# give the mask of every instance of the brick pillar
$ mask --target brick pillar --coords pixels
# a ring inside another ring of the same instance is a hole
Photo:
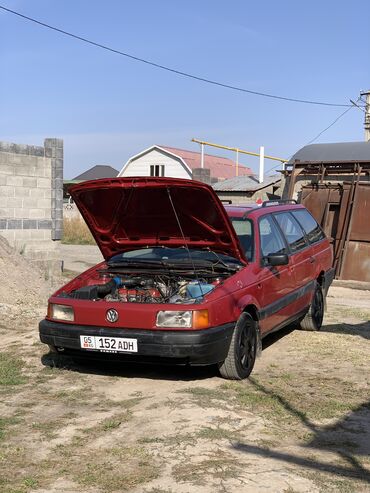
[[[51,158],[51,207],[52,227],[51,236],[52,240],[61,240],[63,231],[63,140],[55,138],[48,138],[44,140],[45,157]]]
[[[192,174],[193,180],[202,182],[207,184],[211,184],[211,181],[210,170],[206,168],[197,168],[193,169]]]

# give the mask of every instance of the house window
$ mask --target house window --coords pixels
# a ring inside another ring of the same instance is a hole
[[[150,165],[150,176],[154,176],[157,177],[161,176],[165,176],[164,171],[165,166],[163,165]]]

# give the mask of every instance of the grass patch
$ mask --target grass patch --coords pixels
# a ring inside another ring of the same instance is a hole
[[[1,352],[0,355],[0,386],[11,386],[18,385],[22,384],[26,382],[26,378],[22,374],[22,369],[24,365],[23,361],[19,358],[14,357],[11,353]]]
[[[63,234],[62,243],[67,244],[90,245],[97,245],[87,226],[85,222],[81,218],[77,217],[71,218],[63,218]]]
[[[181,482],[188,482],[202,486],[203,485],[209,485],[209,478],[225,481],[230,478],[235,478],[239,476],[243,466],[236,463],[235,458],[221,452],[216,452],[218,453],[211,454],[205,459],[198,462],[193,462],[189,461],[180,463],[173,467],[172,474],[176,481]]]
[[[197,435],[200,439],[209,440],[223,440],[221,439],[231,440],[237,438],[237,436],[236,432],[218,426],[218,427],[214,428],[208,427],[203,427],[198,431]]]
[[[215,389],[211,389],[204,387],[191,387],[187,388],[177,391],[179,393],[183,393],[191,395],[198,406],[204,408],[216,407],[219,408],[226,407],[225,404],[229,401],[231,397],[230,393],[225,392],[225,390],[222,386]]]
[[[13,425],[19,424],[20,420],[18,417],[9,417],[7,418],[0,418],[0,440],[4,439],[4,436],[5,438],[7,428]]]
[[[154,479],[158,476],[158,469],[154,465],[151,456],[141,447],[117,447],[100,451],[94,459],[93,463],[88,462],[80,467],[74,478],[78,483],[84,486],[100,487],[104,492],[109,493],[113,491],[126,491],[140,484],[142,484]]]

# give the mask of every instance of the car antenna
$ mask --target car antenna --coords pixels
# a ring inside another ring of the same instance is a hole
[[[190,250],[185,237],[180,221],[173,202],[169,187],[167,187],[167,191],[170,202],[177,222],[179,228],[184,242],[184,244],[187,250],[189,258],[193,268],[194,274],[196,278],[201,294],[202,298],[204,294],[196,271],[194,262],[190,252]]]

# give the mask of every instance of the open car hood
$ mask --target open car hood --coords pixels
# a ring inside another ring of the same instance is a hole
[[[138,248],[160,246],[177,247],[186,245],[190,248],[207,248],[224,253],[246,262],[245,256],[231,223],[221,202],[212,188],[204,183],[183,179],[165,178],[131,177],[93,180],[72,186],[69,191],[96,241],[105,259],[122,252]]]

